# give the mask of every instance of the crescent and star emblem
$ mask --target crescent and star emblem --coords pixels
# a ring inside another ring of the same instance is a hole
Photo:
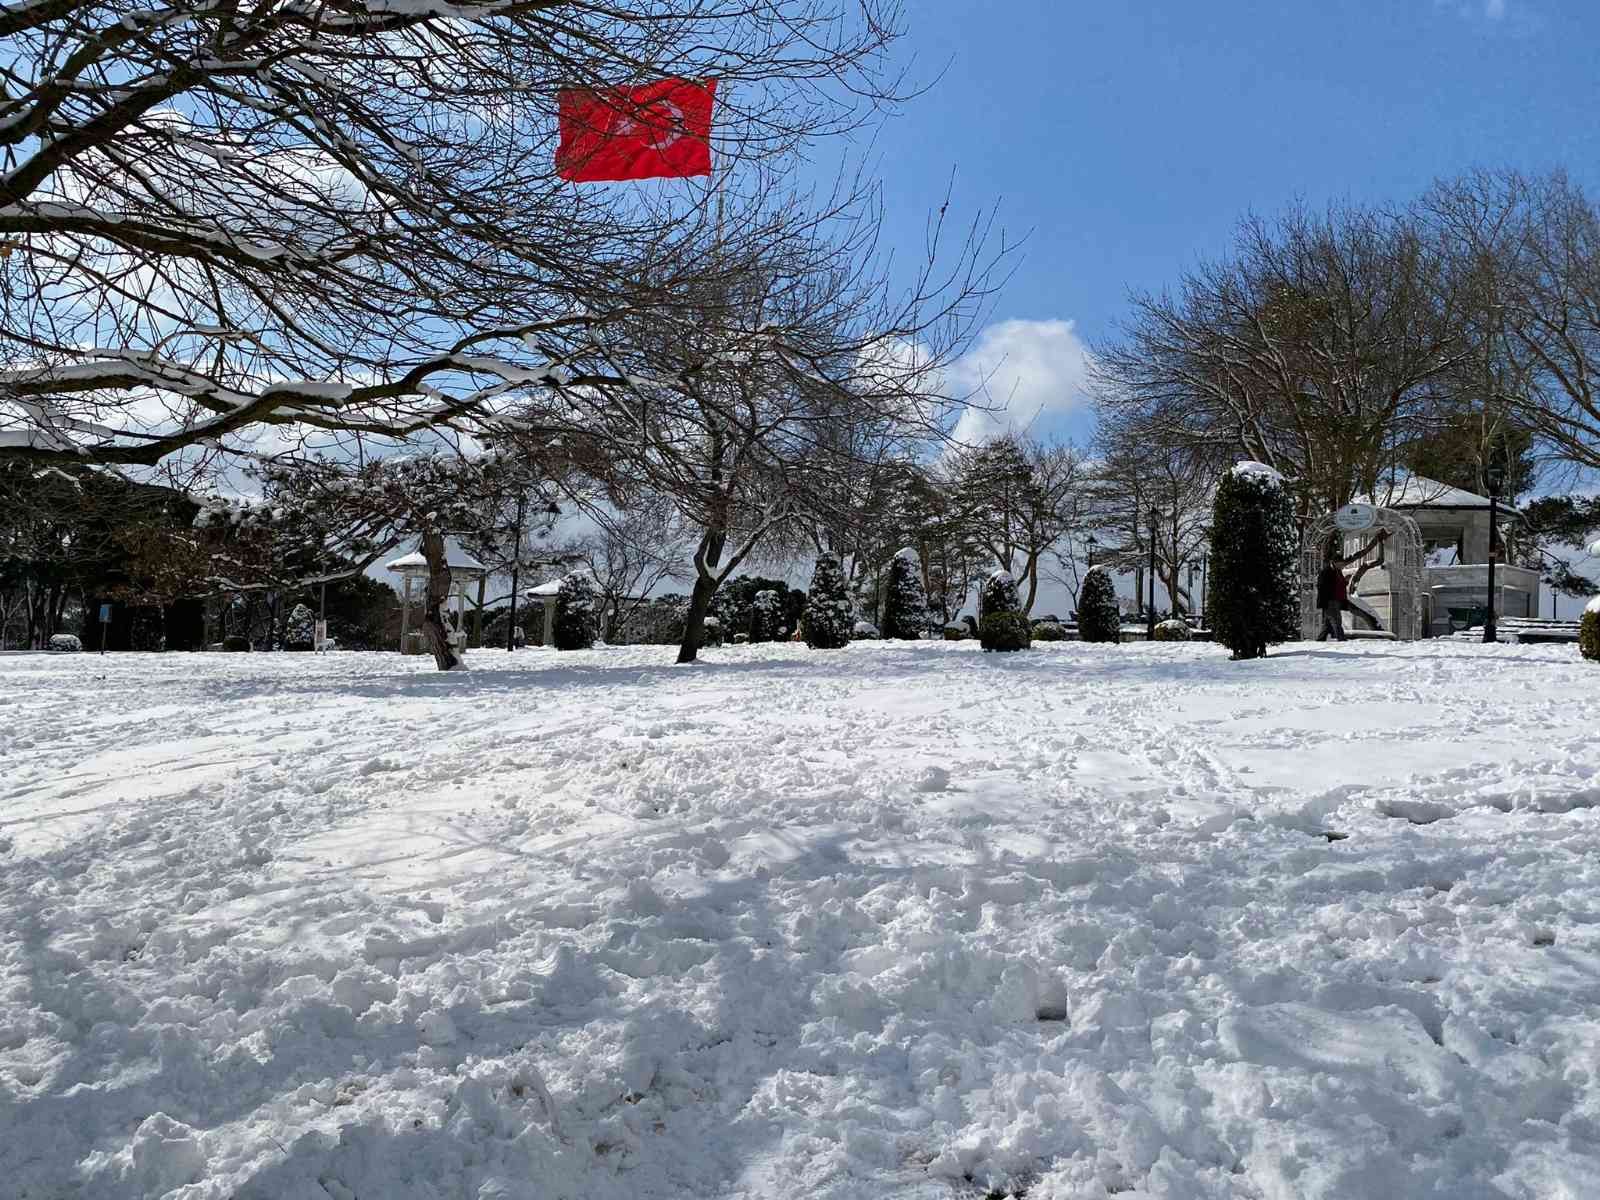
[[[681,108],[671,100],[661,99],[640,105],[634,113],[622,116],[615,127],[615,134],[624,137],[638,137],[658,152],[666,150],[686,136],[685,117]]]

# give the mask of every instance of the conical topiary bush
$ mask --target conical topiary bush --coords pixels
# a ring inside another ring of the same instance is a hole
[[[1279,472],[1257,462],[1241,462],[1222,477],[1216,493],[1211,536],[1211,584],[1208,605],[1217,641],[1231,649],[1233,659],[1264,657],[1269,644],[1291,640],[1298,635],[1297,563],[1299,544],[1292,499]]]
[[[928,621],[926,596],[922,581],[920,561],[914,549],[908,547],[898,552],[891,562],[885,593],[881,635],[886,639],[913,640],[920,638],[927,628]]]
[[[836,649],[848,646],[853,625],[852,608],[845,579],[838,557],[831,553],[824,553],[816,559],[806,605],[802,615],[802,630],[807,645],[813,649]]]
[[[1121,615],[1111,575],[1105,568],[1096,566],[1087,572],[1079,593],[1078,626],[1080,640],[1087,642],[1114,643],[1120,641]]]

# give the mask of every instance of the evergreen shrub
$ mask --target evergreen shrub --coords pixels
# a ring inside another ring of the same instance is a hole
[[[980,643],[984,651],[1015,651],[1027,649],[1031,646],[1031,633],[1027,619],[1015,611],[996,611],[984,616],[980,624]]]
[[[557,593],[552,629],[552,643],[557,650],[577,650],[592,648],[598,636],[600,609],[598,590],[592,575],[585,571],[577,571],[563,578]]]
[[[1191,637],[1191,632],[1187,623],[1179,619],[1168,619],[1160,622],[1154,627],[1154,639],[1158,641],[1189,641]]]
[[[806,644],[813,649],[838,649],[849,645],[852,629],[852,608],[845,579],[838,557],[832,553],[824,553],[816,559],[801,624]]]
[[[1080,640],[1087,642],[1120,642],[1121,615],[1110,573],[1100,566],[1087,571],[1079,596],[1078,625]]]
[[[1264,657],[1267,645],[1297,638],[1299,618],[1297,564],[1299,545],[1293,503],[1281,475],[1263,464],[1243,461],[1223,476],[1218,486],[1214,505],[1210,554],[1211,568],[1208,613],[1217,641],[1229,648],[1234,659]]]
[[[908,547],[899,551],[891,561],[885,596],[881,631],[884,638],[900,640],[916,640],[926,630],[928,622],[926,597],[921,576],[920,561],[914,549]]]
[[[1579,645],[1582,656],[1588,660],[1600,661],[1600,596],[1590,601],[1580,619],[1579,632]]]

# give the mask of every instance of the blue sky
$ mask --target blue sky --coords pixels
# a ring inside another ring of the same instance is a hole
[[[907,255],[920,249],[926,219],[955,171],[954,211],[996,204],[1007,231],[1029,234],[1023,259],[977,346],[972,374],[1004,362],[996,377],[1020,413],[1046,409],[1038,428],[1082,436],[1089,428],[1075,388],[1082,372],[1082,342],[1112,332],[1130,287],[1159,289],[1195,258],[1224,250],[1235,222],[1248,210],[1272,214],[1299,197],[1316,206],[1335,200],[1403,203],[1436,178],[1476,166],[1565,167],[1586,187],[1600,189],[1600,3],[1583,0],[1127,0],[1093,4],[1024,0],[988,3],[911,3],[905,49],[923,80],[944,69],[938,83],[874,133],[888,213],[887,243]]]

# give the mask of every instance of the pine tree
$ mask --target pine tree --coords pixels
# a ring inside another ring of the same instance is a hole
[[[783,612],[778,593],[774,590],[764,589],[756,593],[751,604],[749,638],[750,643],[771,642],[779,639],[782,625]]]
[[[577,571],[562,579],[557,595],[552,631],[553,644],[557,650],[574,650],[591,648],[597,639],[600,613],[600,596],[593,576],[586,571]]]
[[[802,626],[807,645],[813,649],[837,649],[848,645],[852,628],[852,609],[843,572],[837,555],[825,552],[816,559]]]
[[[917,640],[928,626],[927,600],[921,577],[920,562],[914,549],[908,547],[898,552],[891,561],[885,595],[881,633],[886,639]]]
[[[1266,645],[1293,639],[1298,633],[1297,567],[1298,543],[1293,504],[1280,474],[1263,464],[1242,461],[1223,477],[1217,489],[1212,526],[1210,609],[1217,640],[1231,649],[1234,660],[1266,656]]]
[[[1110,573],[1104,567],[1094,567],[1086,573],[1079,596],[1078,625],[1080,640],[1087,642],[1119,642],[1121,617],[1114,586]]]

